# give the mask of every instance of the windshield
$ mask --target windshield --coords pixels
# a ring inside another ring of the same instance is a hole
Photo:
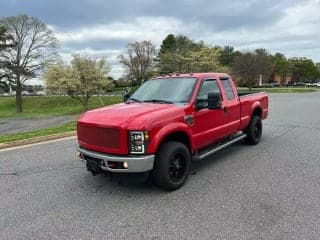
[[[150,80],[144,83],[130,98],[135,101],[147,102],[180,103],[187,103],[191,97],[194,86],[196,82],[196,78],[190,78],[170,78],[156,79]]]

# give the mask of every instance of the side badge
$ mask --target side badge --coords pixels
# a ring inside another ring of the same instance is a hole
[[[190,126],[194,126],[194,119],[193,115],[187,115],[185,116],[184,117],[184,121]]]

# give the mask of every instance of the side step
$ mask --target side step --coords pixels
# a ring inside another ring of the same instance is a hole
[[[246,134],[240,134],[228,141],[221,144],[214,145],[212,148],[207,149],[201,153],[197,153],[193,158],[194,161],[201,160],[229,146],[245,138],[246,136]]]

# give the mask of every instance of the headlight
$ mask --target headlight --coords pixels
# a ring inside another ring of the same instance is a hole
[[[146,152],[148,141],[149,143],[149,132],[145,131],[136,131],[132,132],[129,132],[129,150],[130,154],[143,154]]]

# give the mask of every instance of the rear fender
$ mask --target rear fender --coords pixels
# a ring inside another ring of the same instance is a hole
[[[255,101],[251,106],[250,115],[246,116],[247,117],[242,118],[242,129],[246,130],[246,129],[250,123],[250,122],[255,110],[258,109],[262,110],[261,107],[261,105],[259,101]]]
[[[250,119],[251,119],[253,115],[255,110],[258,109],[261,111],[261,115],[262,114],[262,110],[261,103],[258,101],[256,101],[252,104],[251,113]]]

